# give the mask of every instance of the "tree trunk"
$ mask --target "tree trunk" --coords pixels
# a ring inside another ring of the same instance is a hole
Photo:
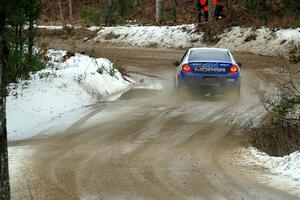
[[[73,20],[73,16],[72,5],[72,0],[68,0],[69,4],[69,17],[71,21]]]
[[[164,4],[164,0],[156,0],[156,22],[158,25],[162,25],[163,21],[163,16]]]
[[[209,20],[208,20],[210,24],[213,20],[214,12],[215,9],[214,8],[213,0],[208,0],[209,12]]]
[[[62,8],[61,2],[62,1],[58,0],[58,4],[60,13],[61,20],[64,21],[64,18]]]
[[[105,25],[107,26],[111,26],[112,24],[112,11],[113,13],[112,6],[112,0],[105,0],[104,5],[105,3]]]
[[[9,178],[8,163],[7,140],[6,117],[5,91],[6,87],[5,75],[6,71],[6,64],[8,52],[8,50],[6,46],[4,35],[5,23],[5,11],[4,9],[0,7],[0,200],[9,200],[10,198],[10,191]]]
[[[34,19],[32,14],[31,16],[30,14],[29,18],[28,22],[29,20],[28,36],[28,58],[31,59],[33,54],[34,38]]]

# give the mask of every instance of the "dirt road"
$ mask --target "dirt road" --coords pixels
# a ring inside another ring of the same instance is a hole
[[[262,57],[244,54],[236,54],[237,59],[243,63],[242,101],[238,104],[216,98],[209,98],[185,100],[178,100],[171,91],[172,77],[174,69],[170,62],[179,58],[183,51],[176,50],[143,49],[108,47],[96,47],[96,55],[116,59],[120,63],[125,65],[135,79],[145,79],[139,84],[146,85],[149,81],[152,85],[159,84],[163,86],[163,90],[133,90],[123,95],[120,100],[113,102],[102,102],[93,106],[89,114],[84,116],[65,131],[51,136],[40,136],[35,138],[9,143],[10,147],[15,149],[14,156],[10,155],[12,188],[12,199],[84,199],[160,199],[164,200],[193,199],[298,199],[288,193],[260,184],[253,169],[244,168],[236,162],[234,152],[247,144],[247,136],[243,126],[247,124],[251,118],[256,118],[260,110],[258,95],[264,92],[264,79],[256,75],[265,70],[273,58]],[[51,44],[57,47],[65,47],[63,43]],[[84,50],[88,50],[88,45],[79,47]]]

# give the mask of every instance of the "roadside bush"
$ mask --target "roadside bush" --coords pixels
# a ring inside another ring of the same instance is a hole
[[[300,19],[299,19],[295,21],[294,22],[292,26],[294,28],[300,28]]]
[[[6,9],[7,17],[6,23],[7,27],[6,36],[9,52],[7,63],[7,81],[8,83],[16,81],[18,79],[25,79],[29,77],[29,72],[33,72],[42,69],[45,65],[44,61],[40,59],[35,51],[34,45],[36,33],[36,29],[34,25],[37,19],[42,15],[43,5],[41,1],[35,0],[28,1],[22,0],[11,0],[7,5]],[[24,27],[29,26],[26,28]]]
[[[280,84],[279,96],[275,97],[273,96],[268,98],[265,102],[265,107],[268,112],[263,124],[259,127],[252,129],[252,133],[250,138],[251,144],[260,150],[265,152],[273,156],[280,156],[287,155],[293,152],[300,150],[300,90],[298,89],[299,79],[300,72],[295,72],[293,73],[289,70],[284,68],[279,72],[287,77],[287,80],[283,83]]]
[[[117,14],[120,18],[121,19],[126,21],[126,20],[130,18],[132,14],[133,6],[132,2],[129,0],[117,0],[116,7],[116,13],[117,11],[116,16]]]
[[[117,69],[121,74],[123,76],[129,76],[128,73],[128,72],[125,66],[121,65],[116,61],[112,61],[112,64],[109,72],[111,76],[114,76],[116,72]]]
[[[244,0],[241,4],[245,9],[255,17],[258,18],[263,25],[267,25],[269,27],[275,27],[288,28],[294,26],[292,25],[296,25],[298,20],[300,20],[299,17],[300,7],[299,0],[275,0],[277,1],[271,0]]]
[[[105,20],[107,12],[106,9],[105,5],[102,5],[102,7],[96,6],[86,6],[81,9],[79,13],[80,18],[84,21],[84,23],[95,25],[99,25],[103,24],[107,20]],[[123,23],[127,20],[131,18],[133,9],[133,5],[132,1],[128,0],[118,0],[113,4],[112,11],[112,23],[114,24],[118,24]]]
[[[36,54],[31,56],[32,57],[28,57],[28,55],[23,52],[20,52],[20,50],[11,49],[10,52],[8,59],[7,66],[7,81],[8,83],[15,82],[19,79],[28,79],[29,77],[29,73],[38,71],[46,67],[46,60],[41,59],[41,58],[40,54]]]
[[[296,64],[300,62],[300,46],[295,46],[289,53],[289,61],[292,63]]]
[[[97,25],[101,25],[102,22],[103,24],[103,20],[105,16],[105,13],[103,9],[98,8],[94,6],[86,6],[82,8],[79,13],[80,18],[86,23],[89,24]]]
[[[293,152],[300,150],[300,123],[296,121],[292,121],[280,120],[269,115],[265,120],[264,124],[257,128],[252,129],[252,132],[250,140],[253,146],[262,151],[267,153],[268,155],[275,156],[283,156],[288,155]]]

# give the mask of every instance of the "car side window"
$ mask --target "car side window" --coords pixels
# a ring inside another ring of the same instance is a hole
[[[187,50],[181,59],[180,62],[181,63],[182,63],[188,52]]]

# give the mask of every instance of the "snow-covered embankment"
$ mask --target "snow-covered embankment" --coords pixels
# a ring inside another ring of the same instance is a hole
[[[272,185],[272,186],[277,187],[282,189],[283,188],[300,197],[300,153],[299,151],[283,157],[273,157],[261,152],[256,149],[251,147],[252,148],[242,149],[240,153],[242,156],[240,161],[245,164],[251,166],[261,166],[266,169],[265,177],[262,181]]]
[[[79,108],[83,108],[94,103],[100,99],[105,99],[114,98],[130,87],[131,83],[128,79],[123,77],[111,61],[101,58],[92,58],[86,55],[82,55],[78,54],[66,60],[62,59],[66,52],[64,51],[49,50],[48,55],[51,58],[47,68],[31,75],[30,80],[22,81],[9,85],[9,94],[7,98],[7,111],[8,133],[9,140],[17,140],[27,138],[39,133],[45,126],[49,126],[49,122],[68,113],[80,110]]]
[[[198,45],[199,46],[203,44],[201,42],[202,38],[202,34],[197,32],[194,25],[165,26],[145,26],[129,25],[131,26],[126,26],[106,27],[102,28],[94,40],[101,41],[108,41],[125,45],[143,47],[157,47],[180,48],[186,48],[186,47]]]
[[[98,36],[93,40],[103,41],[107,41],[124,45],[147,47],[158,47],[179,48],[183,48],[204,46],[208,46],[203,40],[204,32],[197,32],[195,25],[164,26],[142,26],[133,25],[129,26],[105,27],[98,32]],[[219,41],[214,46],[216,47],[227,48],[233,51],[245,52],[270,56],[288,56],[289,51],[298,46],[300,46],[300,28],[294,29],[284,29],[272,30],[263,27],[258,29],[250,28],[233,27],[233,28],[227,30],[222,34],[216,36]]]

